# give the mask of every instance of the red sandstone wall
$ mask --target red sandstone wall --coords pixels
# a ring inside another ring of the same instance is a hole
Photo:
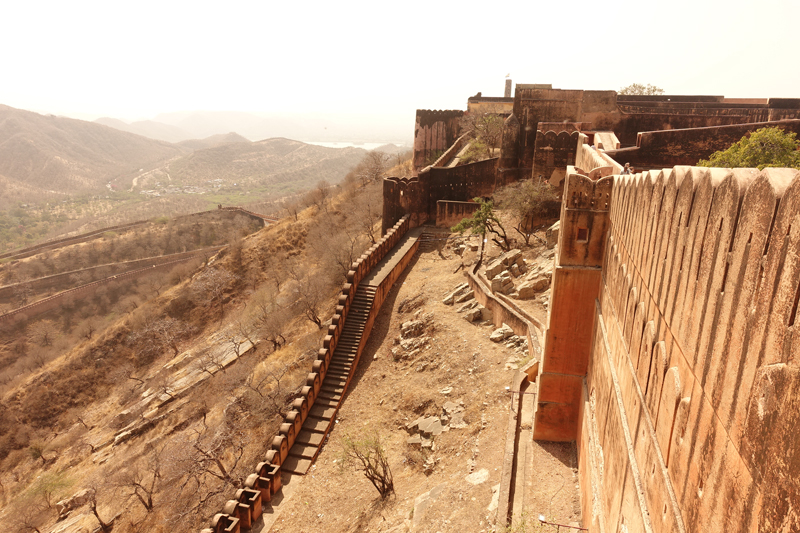
[[[708,169],[677,167],[630,177],[617,177],[611,201],[611,225],[605,245],[602,281],[594,319],[593,344],[583,397],[579,439],[583,493],[584,524],[597,531],[617,532],[624,523],[628,531],[693,532],[800,531],[800,355],[800,333],[796,333],[800,292],[800,172],[786,169]]]
[[[413,158],[414,170],[418,171],[426,166],[426,162],[434,153],[441,154],[446,150],[456,141],[459,131],[459,122],[464,113],[460,110],[417,110],[415,124]]]

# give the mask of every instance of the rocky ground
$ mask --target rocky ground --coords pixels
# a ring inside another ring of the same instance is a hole
[[[511,396],[508,391],[514,369],[530,361],[525,340],[492,325],[465,291],[463,270],[475,262],[477,238],[460,242],[439,241],[437,248],[419,253],[388,296],[375,325],[336,424],[309,475],[292,479],[273,515],[268,515],[264,530],[285,533],[317,531],[336,532],[374,531],[395,532],[495,531],[496,511]],[[535,495],[525,504],[528,517],[544,516],[562,523],[580,520],[574,444],[535,443]],[[504,292],[518,297],[522,286],[539,284],[520,305],[544,323],[548,293],[540,278],[549,278],[553,252],[541,246],[501,257],[499,251],[489,249],[483,263],[491,267],[497,258],[509,261],[493,278],[507,271],[514,287],[505,282]],[[383,500],[364,475],[343,459],[343,440],[377,433],[383,442],[394,477],[395,494]],[[534,531],[534,519],[525,524],[516,524],[514,531]],[[451,295],[453,303],[443,303]]]

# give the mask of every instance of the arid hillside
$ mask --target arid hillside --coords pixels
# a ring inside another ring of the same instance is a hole
[[[50,115],[45,115],[0,105],[0,176],[5,177],[0,187],[23,186],[31,191],[74,193],[103,190],[109,181],[120,176],[134,175],[141,169],[151,168],[185,153],[186,149],[164,142],[150,139],[89,122]]]
[[[223,177],[226,183],[243,187],[267,187],[274,192],[294,192],[312,187],[321,179],[336,184],[355,165],[363,158],[366,152],[358,148],[333,149],[281,138],[274,138],[251,143],[230,143],[194,152],[170,163],[168,169],[172,179],[183,183],[202,184]]]
[[[379,230],[380,182],[351,175],[338,190],[316,189],[296,201],[296,214],[243,238],[234,235],[229,247],[212,257],[140,284],[117,283],[84,299],[69,301],[62,311],[5,327],[0,334],[0,356],[7,370],[0,379],[0,530],[92,531],[100,520],[114,523],[114,532],[193,532],[205,526],[263,455],[288,406],[304,382],[348,267],[371,243]],[[90,265],[94,259],[75,256],[72,260]],[[152,230],[153,237],[167,237],[166,231]],[[91,251],[85,243],[74,254]],[[137,492],[144,476],[145,493]]]

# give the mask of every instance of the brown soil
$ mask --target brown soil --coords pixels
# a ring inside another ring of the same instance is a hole
[[[496,501],[501,476],[511,395],[507,392],[514,371],[507,369],[506,363],[525,356],[503,345],[488,341],[494,327],[489,324],[470,324],[456,311],[460,305],[443,305],[442,298],[466,279],[458,264],[475,262],[475,252],[466,251],[462,259],[442,240],[437,250],[417,254],[384,303],[339,414],[336,427],[308,475],[291,478],[272,514],[266,514],[264,531],[291,533],[318,531],[333,532],[377,531],[462,532],[495,531]],[[526,503],[527,525],[516,524],[514,531],[533,531],[534,517],[544,514],[548,520],[564,523],[580,520],[574,444],[534,443],[533,495]],[[342,465],[342,440],[345,435],[356,437],[373,430],[380,432],[394,476],[395,494],[382,501],[370,482],[351,465]],[[422,450],[407,443],[406,425],[421,416],[441,415],[444,403],[463,401],[465,428],[448,430],[434,439],[433,450]],[[399,352],[400,325],[408,320],[427,318],[429,346],[413,356],[396,360],[391,348]],[[422,304],[409,312],[398,312],[398,305],[419,294]],[[429,456],[435,460],[433,471],[426,474],[422,465]],[[432,496],[429,505],[414,505],[429,490]],[[537,318],[544,321],[544,307],[536,305]],[[524,253],[529,261],[538,254],[532,249]]]

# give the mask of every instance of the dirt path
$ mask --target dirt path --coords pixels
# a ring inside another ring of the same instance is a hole
[[[462,272],[454,273],[462,260],[441,242],[439,249],[418,254],[389,295],[377,320],[334,429],[309,475],[292,479],[291,494],[286,495],[266,530],[285,533],[323,531],[331,533],[365,531],[469,532],[494,531],[494,526],[511,396],[505,388],[511,385],[513,370],[506,370],[506,363],[519,352],[488,340],[494,326],[468,323],[457,311],[459,305],[445,306],[441,300],[465,279]],[[523,516],[544,514],[565,523],[579,518],[574,445],[530,444],[530,478],[535,506]],[[394,476],[395,495],[382,501],[368,480],[351,466],[342,465],[342,439],[346,434],[356,438],[377,430],[384,444]],[[447,430],[432,438],[431,448],[408,444],[409,438],[420,433],[406,430],[419,417],[441,416]],[[413,332],[401,338],[401,324],[415,320],[422,324]],[[465,252],[463,262],[474,261],[474,252]]]

